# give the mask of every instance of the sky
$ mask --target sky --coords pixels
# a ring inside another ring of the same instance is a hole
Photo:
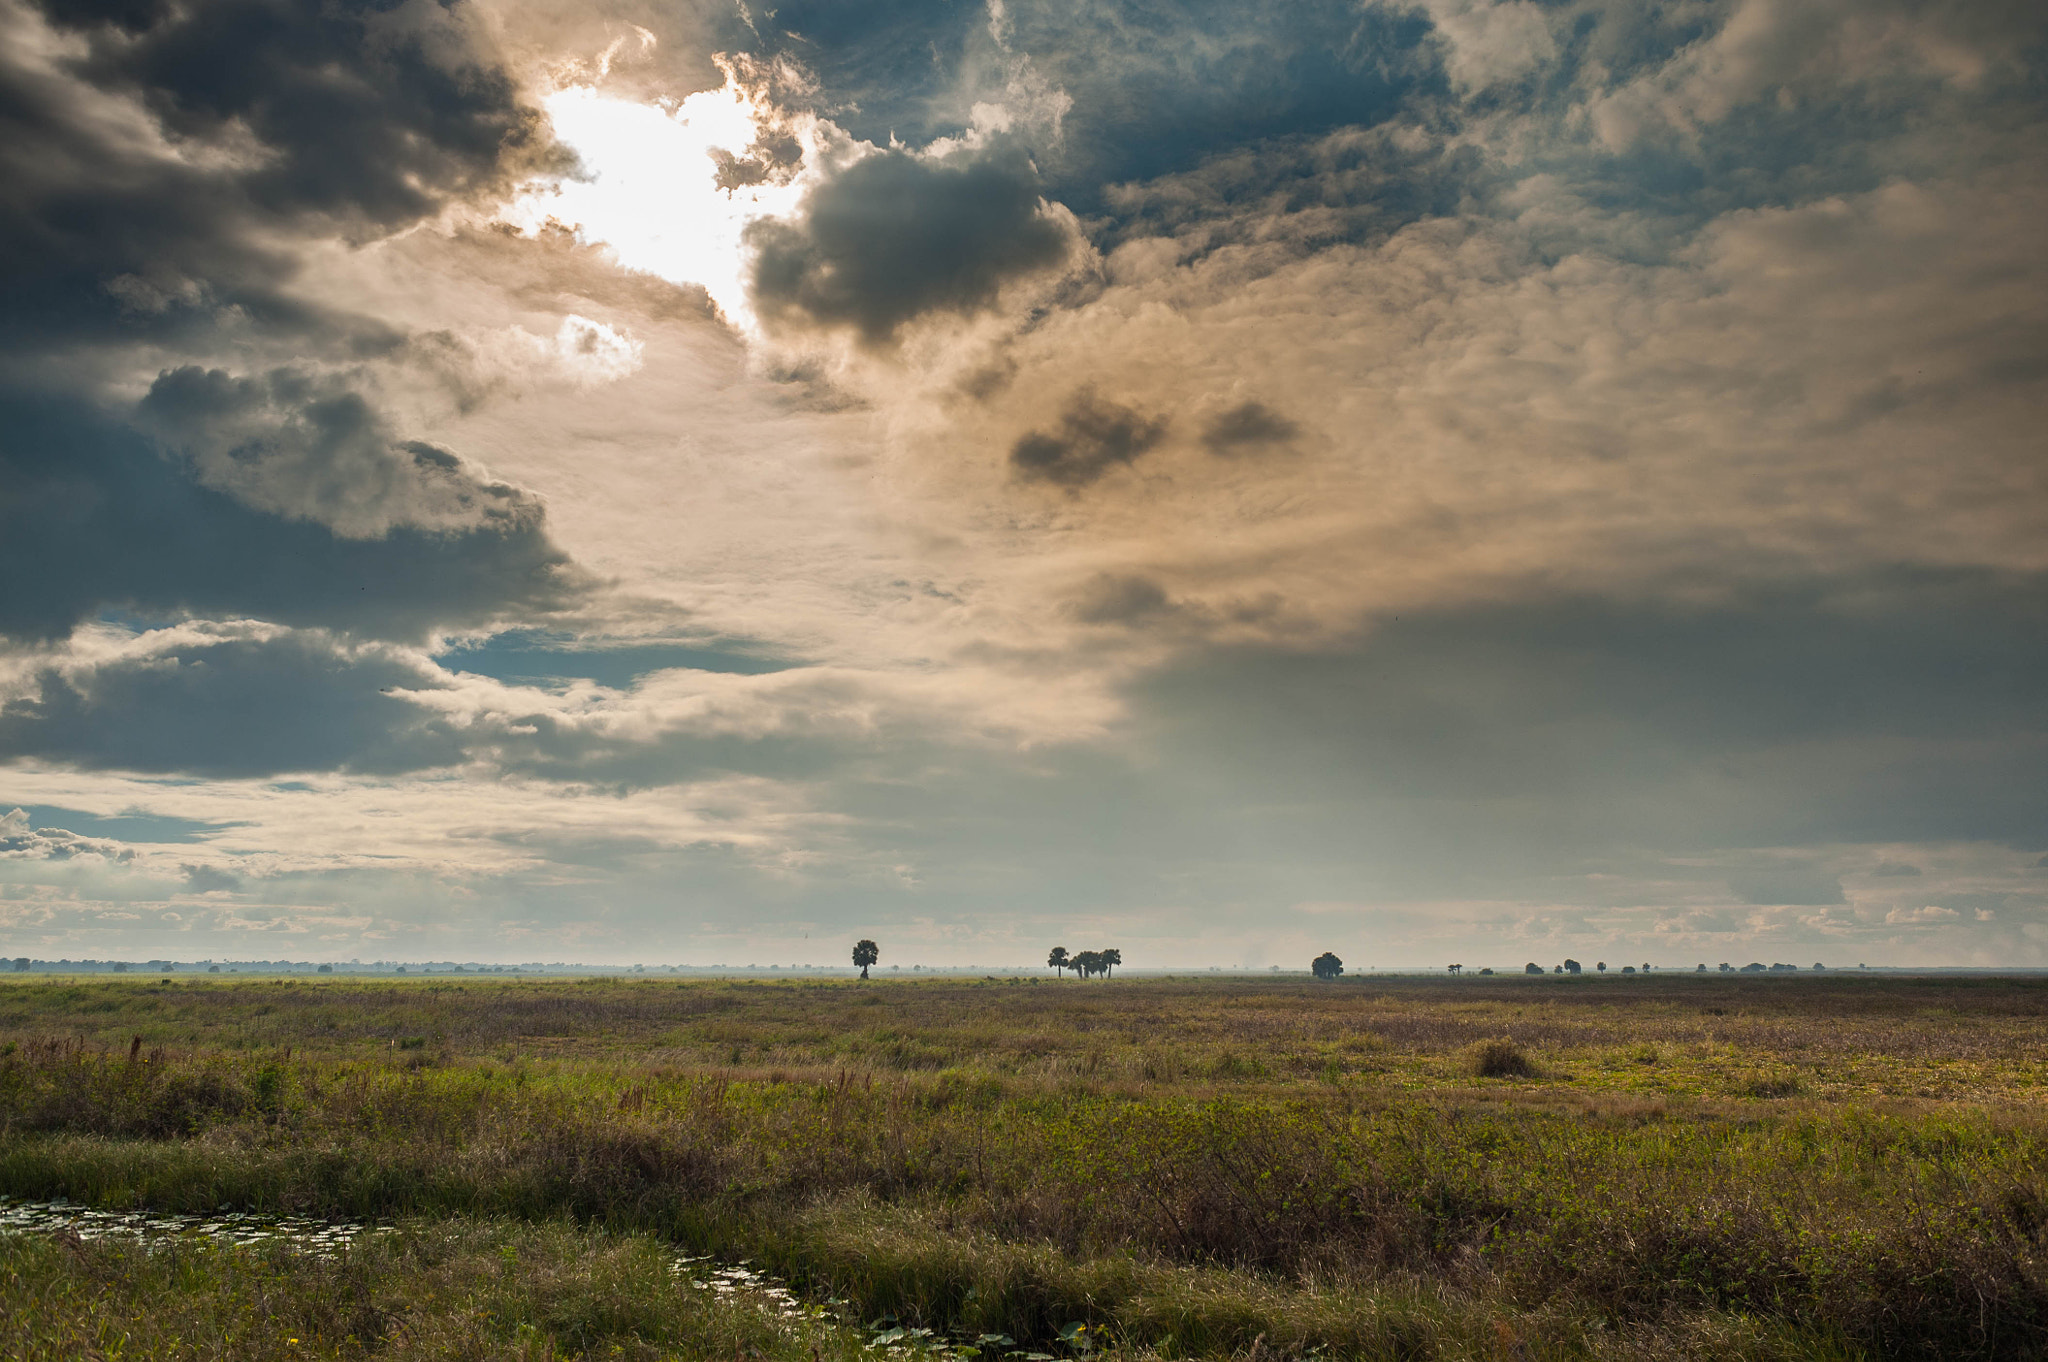
[[[0,0],[0,954],[80,958],[842,963],[855,937],[878,939],[885,964],[1019,963],[1114,944],[1133,967],[1304,965],[1327,949],[1357,969],[1593,960],[2048,966],[2048,10],[2026,0],[1300,0],[874,0],[594,0]]]

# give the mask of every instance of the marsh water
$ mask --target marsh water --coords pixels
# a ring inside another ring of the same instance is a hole
[[[285,1244],[318,1257],[331,1257],[364,1235],[391,1232],[392,1225],[320,1220],[225,1210],[213,1216],[158,1212],[97,1210],[58,1198],[45,1201],[0,1197],[0,1233],[73,1233],[83,1240],[110,1238],[135,1240],[150,1244],[196,1239],[231,1246]]]

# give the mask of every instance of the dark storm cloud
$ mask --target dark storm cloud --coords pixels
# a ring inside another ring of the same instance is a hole
[[[418,639],[437,627],[485,624],[507,613],[544,613],[570,605],[578,593],[578,578],[535,514],[507,516],[449,530],[397,525],[378,538],[345,538],[326,525],[267,513],[201,484],[142,435],[83,402],[0,393],[0,555],[0,634],[28,640],[62,637],[78,623],[113,609],[150,617],[252,617],[384,637]]]
[[[543,154],[537,112],[523,104],[460,5],[199,0],[190,4],[49,4],[41,11],[71,46],[25,44],[0,54],[0,481],[0,636],[49,640],[108,608],[149,616],[246,616],[395,637],[561,605],[571,595],[570,574],[531,496],[480,477],[447,452],[401,438],[353,382],[306,366],[394,353],[404,338],[384,324],[307,305],[290,294],[300,246],[324,238],[367,239],[409,226],[458,197],[500,185]],[[138,409],[93,389],[137,351],[260,354],[265,345],[284,347],[299,363],[242,377],[174,362]]]
[[[1223,456],[1235,456],[1287,444],[1299,437],[1300,429],[1297,423],[1259,402],[1249,401],[1218,414],[1206,423],[1202,435],[1203,443],[1212,453]]]
[[[86,49],[39,68],[18,54],[0,64],[0,266],[8,303],[0,340],[171,338],[204,330],[220,309],[234,307],[240,322],[292,332],[335,332],[354,345],[394,343],[373,324],[315,315],[280,290],[293,269],[278,230],[380,235],[437,212],[448,199],[492,186],[542,153],[537,112],[519,103],[509,77],[478,49],[459,6],[312,3],[308,0],[200,0],[178,7],[50,5],[44,13],[83,40]],[[133,98],[187,153],[174,157],[110,115],[109,99]]]
[[[751,282],[754,303],[771,326],[851,327],[869,344],[885,342],[913,318],[935,311],[967,316],[992,306],[1005,282],[1060,263],[1069,251],[1065,229],[1043,211],[1034,170],[1019,154],[994,154],[959,163],[927,160],[893,150],[866,157],[813,191],[796,223],[766,220],[749,229],[748,240],[756,251]]]
[[[384,651],[344,651],[322,635],[286,634],[273,637],[201,638],[134,658],[114,660],[80,674],[48,669],[37,675],[32,692],[0,707],[0,756],[38,758],[88,768],[242,778],[298,771],[337,770],[389,774],[453,764],[463,756],[460,744],[432,717],[393,691],[444,684],[431,672]]]
[[[1075,491],[1096,481],[1115,467],[1131,464],[1163,439],[1170,424],[1166,417],[1148,417],[1137,410],[1083,392],[1073,399],[1054,433],[1034,431],[1019,439],[1008,456],[1016,476],[1023,480],[1048,482]]]
[[[457,8],[417,2],[309,3],[304,0],[204,0],[196,5],[158,8],[116,36],[65,3],[45,7],[54,21],[85,31],[91,48],[72,67],[100,88],[135,92],[176,136],[212,140],[245,130],[273,154],[238,173],[238,186],[254,206],[279,214],[320,213],[382,230],[432,213],[445,201],[498,179],[508,154],[532,142],[538,119],[518,102],[509,75],[481,58]]]

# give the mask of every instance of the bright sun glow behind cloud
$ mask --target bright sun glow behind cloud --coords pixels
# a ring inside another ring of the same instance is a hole
[[[692,95],[673,108],[612,98],[586,85],[563,88],[542,99],[559,140],[577,153],[586,176],[527,192],[512,205],[510,219],[530,232],[551,218],[576,228],[582,240],[607,244],[623,265],[677,282],[701,284],[732,323],[751,326],[752,316],[746,300],[743,231],[752,220],[793,213],[808,184],[801,174],[786,184],[764,183],[727,190],[717,186],[717,150],[742,158],[760,134],[757,106],[747,94],[730,85]]]

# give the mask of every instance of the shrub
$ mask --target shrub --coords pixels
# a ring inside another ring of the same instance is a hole
[[[1537,1067],[1525,1051],[1509,1038],[1501,1037],[1479,1041],[1466,1051],[1466,1070],[1475,1077],[1490,1078],[1535,1077],[1538,1072]]]

